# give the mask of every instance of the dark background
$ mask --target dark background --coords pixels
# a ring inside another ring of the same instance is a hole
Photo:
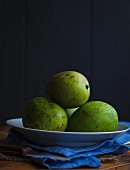
[[[29,98],[37,96],[45,96],[44,87],[48,79],[53,75],[58,72],[66,70],[74,70],[83,73],[89,80],[91,88],[91,95],[90,100],[103,100],[113,105],[117,109],[120,120],[130,121],[130,37],[130,0],[46,0],[1,0],[0,3],[0,124],[4,124],[6,119],[21,117],[25,104]]]

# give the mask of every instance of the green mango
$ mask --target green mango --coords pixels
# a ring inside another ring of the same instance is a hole
[[[71,115],[79,108],[67,108],[69,109],[65,109],[65,110],[69,119],[71,116]]]
[[[44,130],[59,131],[65,131],[67,126],[68,120],[67,115],[64,109],[56,103],[52,101],[42,97],[35,97],[28,101],[27,105],[26,105],[24,113],[22,115],[22,119],[24,127],[26,127],[36,129]]]
[[[64,108],[75,108],[81,106],[87,102],[89,98],[90,94],[90,86],[88,81],[86,77],[82,74],[78,72],[74,71],[64,71],[59,73],[58,73],[53,76],[52,77],[48,82],[46,85],[46,91],[47,93],[49,98],[50,98],[56,102]]]
[[[67,131],[86,132],[109,132],[114,131],[117,129],[118,123],[118,116],[117,112],[114,107],[107,103],[102,101],[90,101],[82,106],[73,113],[69,120],[68,124]]]

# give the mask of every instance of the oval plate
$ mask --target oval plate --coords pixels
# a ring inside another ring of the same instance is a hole
[[[129,130],[130,128],[128,125],[123,124],[119,123],[116,131],[108,132],[68,132],[52,131],[42,130],[27,128],[23,127],[22,118],[14,118],[16,119],[11,119],[6,121],[6,124],[10,126],[18,132],[20,133],[27,139],[31,142],[42,146],[55,146],[74,147],[82,147],[87,146],[110,139],[112,139],[116,136]]]

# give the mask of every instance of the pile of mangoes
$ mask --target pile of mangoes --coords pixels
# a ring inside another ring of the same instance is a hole
[[[76,71],[64,71],[54,75],[54,76],[49,79],[45,90],[48,96],[48,99],[42,96],[33,98],[27,102],[24,113],[22,115],[22,120],[25,127],[36,129],[45,130],[58,131],[93,132],[105,132],[116,131],[118,124],[118,116],[117,112],[113,106],[103,101],[88,101],[90,96],[90,85],[87,78],[82,74]]]

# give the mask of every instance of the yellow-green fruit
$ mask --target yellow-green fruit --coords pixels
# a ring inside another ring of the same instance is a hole
[[[69,119],[71,116],[71,115],[79,108],[67,108],[69,109],[65,109],[65,110]]]
[[[117,112],[114,107],[113,107],[109,104],[105,102],[101,101],[92,101],[87,103],[86,103],[73,113],[69,120],[67,131],[85,132],[107,132],[114,131],[117,129],[118,123],[118,116]]]
[[[65,110],[60,106],[54,102],[45,98],[40,97],[36,97],[28,101],[28,102],[24,112],[22,116],[23,125],[26,127],[36,129],[46,130],[59,131],[65,131],[67,126],[68,120]]]
[[[62,106],[62,107],[67,108],[75,108],[81,106],[86,103],[89,98],[90,94],[90,88],[89,83],[86,77],[80,73],[75,71],[66,71],[58,73],[51,78],[46,86],[46,90],[49,97],[56,102]]]

